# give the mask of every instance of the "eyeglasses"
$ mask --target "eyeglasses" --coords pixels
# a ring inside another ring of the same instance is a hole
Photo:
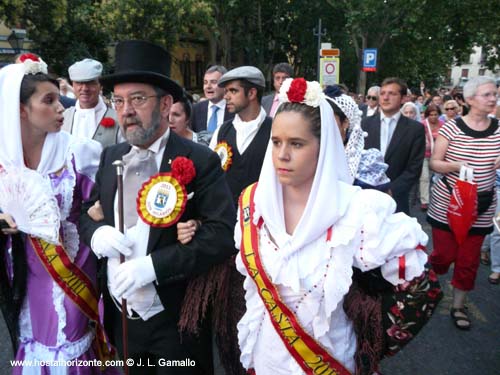
[[[495,98],[495,99],[498,98],[498,94],[496,93],[485,93],[483,94],[476,94],[473,96],[478,96],[484,98],[484,99]]]
[[[366,96],[367,100],[377,100],[378,98],[379,97],[373,96]]]
[[[131,104],[134,109],[139,108],[145,104],[149,98],[158,97],[160,96],[156,95],[152,95],[148,96],[142,95],[132,95],[127,101]],[[112,103],[113,103],[116,109],[120,109],[124,106],[126,99],[119,97],[114,97],[110,99]]]
[[[445,111],[450,111],[458,109],[455,107],[450,107],[452,108],[445,108]]]

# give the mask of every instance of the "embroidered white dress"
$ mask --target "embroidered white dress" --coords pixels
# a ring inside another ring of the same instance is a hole
[[[277,287],[282,299],[297,317],[302,327],[324,348],[348,369],[354,371],[354,356],[356,348],[356,339],[352,324],[347,318],[342,306],[352,281],[352,266],[367,271],[381,266],[384,277],[394,285],[404,282],[399,277],[399,257],[404,255],[406,267],[405,279],[409,281],[423,272],[427,257],[424,251],[415,249],[419,244],[426,245],[428,238],[416,220],[401,213],[395,214],[395,203],[388,195],[372,190],[360,190],[354,194],[346,214],[334,224],[330,241],[324,235],[295,252],[288,254],[286,249],[278,249],[269,236],[264,225],[259,232],[259,244],[262,263],[271,280]],[[238,324],[238,336],[241,353],[241,362],[246,369],[254,368],[257,375],[297,375],[305,373],[287,350],[274,328],[253,280],[249,276],[239,253],[236,260],[238,270],[246,277],[244,283],[247,311]],[[240,246],[241,230],[238,222],[235,233],[236,247]]]

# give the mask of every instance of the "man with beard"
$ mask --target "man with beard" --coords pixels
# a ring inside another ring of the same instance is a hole
[[[272,121],[261,106],[261,100],[265,84],[264,76],[260,70],[252,66],[242,66],[229,71],[220,78],[219,86],[224,88],[227,109],[235,115],[233,120],[225,122],[213,135],[210,146],[220,157],[225,176],[231,190],[234,207],[238,206],[238,199],[242,190],[247,186],[258,180],[266,151],[269,141]],[[236,269],[234,259],[226,262],[218,274],[209,274],[205,281],[206,285],[221,274],[226,276],[220,284],[221,296],[215,299],[221,302],[214,304],[213,313],[215,324],[215,336],[221,361],[227,374],[237,375],[246,373],[240,363],[240,355],[237,334],[237,324],[245,312],[243,277]]]
[[[226,177],[233,196],[234,203],[236,208],[239,195],[244,188],[258,179],[269,139],[272,119],[268,117],[261,105],[262,94],[265,87],[265,80],[261,71],[254,66],[242,66],[229,71],[221,77],[218,84],[224,88],[224,96],[228,111],[235,114],[234,120],[226,122],[215,132],[210,144],[210,148],[217,152],[221,158],[222,167],[226,173]]]
[[[182,88],[169,78],[170,55],[163,48],[144,41],[125,41],[116,45],[116,73],[102,78],[102,82],[114,90],[113,99],[121,129],[128,142],[105,148],[90,200],[84,204],[81,220],[83,238],[101,260],[100,283],[104,301],[104,322],[107,333],[123,359],[123,338],[120,307],[122,300],[127,300],[128,354],[137,366],[130,367],[130,374],[213,374],[211,338],[210,330],[201,326],[196,337],[186,334],[181,337],[178,328],[181,308],[189,281],[227,259],[235,252],[232,237],[236,213],[217,155],[206,148],[178,136],[169,130],[168,115],[173,102],[183,96]],[[115,160],[123,160],[124,234],[115,228],[119,218]],[[197,219],[202,222],[190,244],[183,245],[177,241],[176,222]],[[96,201],[101,201],[103,220],[97,221],[87,211]],[[166,362],[186,364],[186,359],[190,360],[188,367],[161,366]],[[120,254],[125,256],[125,262],[120,264]]]

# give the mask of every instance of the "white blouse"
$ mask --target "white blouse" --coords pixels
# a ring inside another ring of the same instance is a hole
[[[390,196],[374,190],[360,190],[353,198],[346,214],[333,227],[331,239],[327,241],[326,234],[288,257],[283,257],[270,238],[264,224],[259,233],[260,252],[263,265],[270,278],[277,287],[283,301],[294,312],[303,328],[324,348],[350,371],[355,371],[354,355],[356,348],[356,339],[352,324],[344,313],[343,301],[352,282],[352,266],[367,271],[381,266],[383,276],[394,285],[404,282],[399,276],[399,257],[405,255],[405,279],[410,280],[422,273],[427,259],[426,253],[415,248],[427,243],[428,238],[415,218],[411,218],[402,213],[394,214],[396,204]],[[246,276],[244,283],[246,304],[246,313],[238,324],[238,335],[241,352],[241,362],[246,369],[254,368],[258,375],[274,374],[304,374],[301,368],[289,353],[274,328],[253,280],[249,276],[239,253],[236,259],[237,270]],[[241,235],[240,223],[236,224],[235,235],[236,247],[240,247]]]

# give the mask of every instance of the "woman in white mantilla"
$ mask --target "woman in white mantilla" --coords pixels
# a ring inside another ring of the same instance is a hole
[[[366,271],[381,267],[382,276],[395,286],[422,274],[428,256],[417,248],[427,244],[427,237],[416,220],[402,213],[394,214],[397,205],[389,195],[373,190],[363,190],[352,185],[354,177],[350,174],[342,139],[332,111],[318,83],[298,79],[284,81],[279,95],[281,103],[273,123],[271,137],[258,184],[251,199],[242,198],[240,211],[235,233],[235,244],[241,251],[237,258],[237,268],[245,276],[246,312],[238,325],[242,365],[258,375],[295,375],[307,373],[308,354],[324,351],[342,368],[341,374],[355,373],[356,337],[352,323],[344,311],[343,304],[352,282],[353,267]],[[296,342],[281,337],[270,316],[275,313],[274,306],[281,299],[283,310],[289,310],[288,321],[295,321],[302,329],[301,339],[312,342],[310,351],[297,351],[286,342]],[[270,302],[266,293],[264,303],[260,293],[263,288],[261,283],[270,282],[279,296]],[[256,240],[252,245],[246,240],[249,219],[256,229]],[[253,252],[260,256],[259,272],[255,274]],[[405,268],[400,270],[402,256],[405,260]],[[265,306],[273,306],[271,314]]]
[[[4,225],[0,233],[1,251],[0,296],[5,305],[1,306],[12,334],[16,360],[32,360],[32,366],[13,366],[13,374],[100,374],[103,369],[98,366],[78,366],[76,362],[61,361],[105,359],[109,352],[103,330],[98,321],[96,281],[96,260],[90,249],[79,241],[78,225],[81,203],[89,196],[102,147],[97,142],[89,140],[77,140],[67,133],[60,131],[63,120],[57,81],[47,75],[47,66],[40,58],[30,55],[23,62],[2,68],[0,73],[0,217]],[[41,360],[48,365],[41,366]]]

